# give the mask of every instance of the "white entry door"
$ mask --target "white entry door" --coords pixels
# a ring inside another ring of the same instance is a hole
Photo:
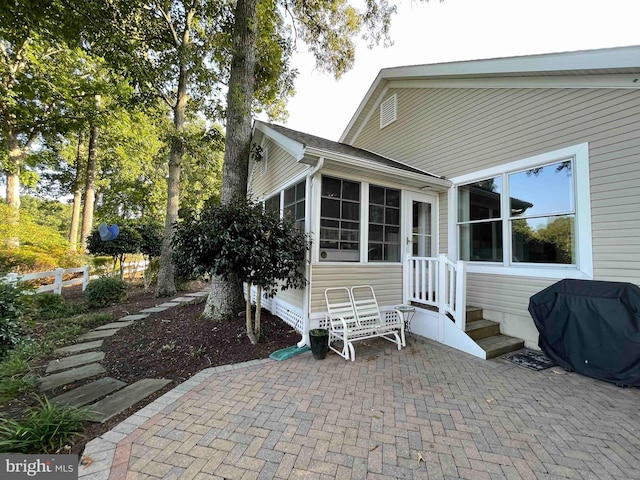
[[[407,245],[406,252],[412,256],[425,257],[432,257],[437,255],[437,198],[433,196],[411,192],[407,194],[407,201],[404,203],[405,207],[405,240]]]

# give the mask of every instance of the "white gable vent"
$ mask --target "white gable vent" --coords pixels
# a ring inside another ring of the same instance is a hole
[[[381,129],[394,122],[397,118],[397,98],[396,93],[381,103],[380,108],[380,127]]]

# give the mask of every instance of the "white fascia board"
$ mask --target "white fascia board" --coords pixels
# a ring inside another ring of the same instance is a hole
[[[305,149],[305,145],[290,138],[274,130],[258,120],[256,120],[254,128],[262,133],[296,159],[296,161],[300,161],[304,157]]]
[[[416,79],[394,80],[389,81],[387,85],[389,89],[396,88],[409,89],[432,88],[540,88],[593,88],[640,89],[639,75],[627,75],[598,75],[580,76],[508,77],[463,78],[449,79]]]
[[[620,69],[629,68],[640,68],[640,46],[636,46],[536,55],[455,62],[385,68],[379,72],[343,133],[338,141],[343,142],[364,109],[371,100],[380,83],[392,80],[413,79],[436,77],[454,78],[455,77],[503,74],[531,73],[568,72],[576,70]]]
[[[397,67],[383,69],[378,76],[386,79],[395,78],[422,77],[450,77],[478,75],[531,73],[568,72],[578,70],[591,70],[633,68],[640,68],[640,46],[625,47],[546,54],[499,58],[434,64]]]
[[[411,179],[415,181],[420,181],[424,183],[441,187],[445,189],[450,188],[453,183],[449,180],[442,178],[433,177],[427,174],[422,174],[408,171],[360,158],[317,149],[309,147],[307,153],[324,157],[327,160],[346,164],[352,167],[361,168],[364,170],[372,170],[402,178]]]
[[[338,141],[342,143],[344,142],[345,138],[352,128],[354,123],[359,118],[362,111],[367,104],[368,104],[378,85],[383,79],[382,75],[384,71],[384,69],[378,73],[376,78],[370,87],[365,96],[359,105],[356,111],[352,117],[349,123],[343,132]],[[380,100],[378,97],[378,101]]]

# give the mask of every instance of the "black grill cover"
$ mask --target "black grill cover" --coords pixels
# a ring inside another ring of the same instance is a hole
[[[566,369],[623,386],[640,386],[640,287],[629,283],[577,280],[564,279],[530,297],[529,311],[539,332],[539,345],[547,356]]]

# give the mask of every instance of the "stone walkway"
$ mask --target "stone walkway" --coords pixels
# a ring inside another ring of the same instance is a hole
[[[333,354],[318,362],[308,352],[279,363],[269,359],[205,370],[161,397],[86,446],[79,472],[81,480],[194,479],[529,479],[640,479],[640,390],[621,388],[556,368],[535,372],[501,359],[484,361],[427,340],[419,339],[398,352],[379,339],[368,344],[359,343],[356,362],[348,362]]]
[[[76,344],[57,349],[54,353],[66,356],[50,361],[45,372],[47,375],[39,379],[39,391],[45,392],[106,373],[100,362],[104,359],[104,352],[99,351],[105,338],[114,335],[117,331],[151,315],[193,300],[198,297],[207,296],[208,292],[195,292],[151,308],[144,309],[138,314],[124,316],[116,321],[99,327],[80,336]],[[134,405],[155,392],[169,384],[172,380],[160,379],[143,379],[131,385],[110,377],[104,377],[90,383],[79,386],[49,400],[53,403],[70,405],[76,407],[91,406],[90,420],[96,422],[104,422]]]

